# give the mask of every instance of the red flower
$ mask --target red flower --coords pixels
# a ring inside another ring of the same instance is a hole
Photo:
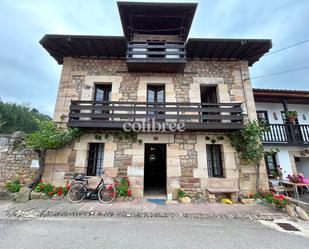
[[[50,192],[48,192],[48,194],[50,197],[54,195],[54,192],[52,191]]]
[[[275,199],[279,199],[279,198],[276,194],[274,197]]]
[[[115,186],[119,186],[119,182],[117,182],[116,181]]]
[[[42,179],[41,181],[40,179],[40,183],[43,183]]]
[[[109,185],[108,188],[108,190],[112,190],[113,189],[113,185]]]
[[[131,197],[132,195],[132,190],[128,189],[127,192],[128,197]]]
[[[40,185],[40,189],[44,189],[44,185]]]
[[[68,185],[67,183],[66,188],[68,191],[71,187],[71,185],[69,184]]]
[[[61,186],[60,186],[58,191],[57,194],[59,196],[61,196],[63,194],[63,190]]]

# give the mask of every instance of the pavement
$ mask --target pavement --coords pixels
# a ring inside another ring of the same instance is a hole
[[[277,210],[270,206],[261,204],[232,204],[232,205],[217,203],[187,204],[181,204],[176,201],[162,205],[150,202],[146,199],[137,199],[126,202],[114,202],[111,204],[102,204],[95,200],[86,200],[77,204],[73,204],[64,199],[62,200],[33,200],[23,203],[0,202],[0,215],[4,216],[29,218],[34,217],[53,217],[82,216],[135,217],[158,218],[189,218],[200,219],[215,218],[251,220],[271,220],[288,218],[286,214]]]
[[[197,219],[149,219],[112,217],[82,217],[35,218],[0,218],[0,247],[8,249],[30,249],[35,248],[54,249],[89,248],[120,249],[127,248],[142,249],[154,248],[158,249],[162,248],[166,249],[173,248],[181,249],[188,248],[193,249],[198,248],[225,249],[230,248],[271,249],[297,249],[308,248],[309,240],[302,232],[285,232],[273,222],[267,221]]]

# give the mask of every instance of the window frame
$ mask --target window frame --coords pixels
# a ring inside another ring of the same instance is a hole
[[[266,110],[257,110],[256,113],[257,113],[257,117],[258,121],[263,121],[268,124],[269,124],[269,120],[268,111]],[[265,118],[265,120],[263,120],[259,119],[259,113],[263,113]]]
[[[208,176],[210,178],[225,178],[224,172],[224,168],[223,155],[222,145],[216,144],[207,144],[206,147],[207,162]],[[214,162],[215,158],[219,158],[215,160],[220,164],[218,165],[216,165],[215,161]],[[214,151],[215,148],[218,148],[218,151]],[[217,154],[218,155],[214,156],[216,152]]]
[[[87,160],[86,175],[89,176],[101,176],[103,172],[104,166],[104,154],[105,144],[103,143],[89,143],[88,146],[87,156]],[[97,164],[99,163],[100,165]],[[98,167],[99,165],[99,169]]]
[[[271,155],[266,155],[264,156],[265,164],[267,172],[268,177],[269,176],[273,175],[273,173],[277,173],[279,168],[279,166],[277,158],[277,153],[275,153]],[[271,164],[272,163],[274,165],[273,169],[270,169],[269,164],[270,166],[270,163],[268,159],[270,156],[272,160]]]

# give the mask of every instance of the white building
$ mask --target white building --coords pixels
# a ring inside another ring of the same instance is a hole
[[[289,174],[303,173],[309,179],[309,91],[284,90],[268,89],[254,89],[254,95],[258,119],[263,120],[269,123],[270,130],[265,133],[262,140],[266,150],[274,148],[278,148],[280,151],[272,156],[270,155],[265,157],[266,164],[268,173],[270,178],[276,173],[279,166],[283,169],[283,176],[284,180]],[[297,116],[294,122],[287,121],[286,114],[289,111],[297,111]]]

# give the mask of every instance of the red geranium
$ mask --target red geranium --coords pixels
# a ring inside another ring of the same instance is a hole
[[[132,195],[132,190],[128,189],[127,192],[128,197],[131,197]]]
[[[57,194],[59,196],[61,196],[63,194],[63,190],[61,186],[60,186],[58,191]]]
[[[108,188],[108,190],[112,190],[113,189],[113,185],[109,185]]]

